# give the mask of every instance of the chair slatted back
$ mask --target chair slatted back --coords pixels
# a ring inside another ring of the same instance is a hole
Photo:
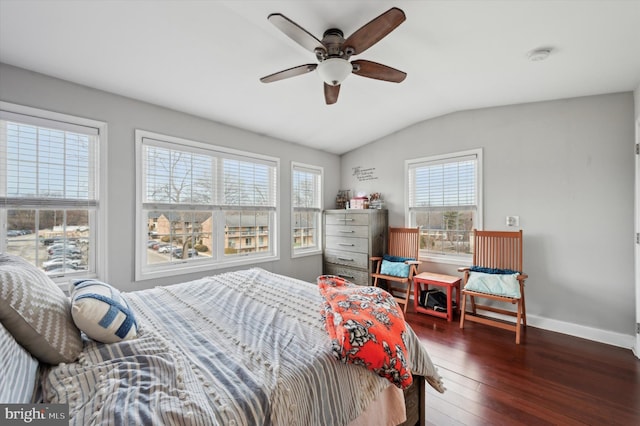
[[[514,270],[522,273],[523,245],[522,230],[516,231],[482,231],[474,229],[474,242],[473,265],[482,267]]]
[[[419,233],[419,228],[403,228],[389,227],[388,244],[388,255],[418,259],[419,243],[420,236]]]

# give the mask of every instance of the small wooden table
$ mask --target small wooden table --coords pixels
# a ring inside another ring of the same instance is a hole
[[[456,310],[459,314],[460,304],[460,288],[461,278],[453,276],[426,272],[423,272],[413,277],[414,289],[414,308],[416,312],[424,313],[444,318],[449,322],[453,320],[452,297],[453,289],[456,288]],[[425,308],[419,305],[420,292],[424,284],[427,290],[430,285],[446,287],[447,303],[447,312],[441,312]]]

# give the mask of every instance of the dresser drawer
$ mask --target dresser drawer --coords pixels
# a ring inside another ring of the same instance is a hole
[[[368,269],[368,255],[365,253],[358,253],[345,251],[327,250],[324,255],[325,262],[329,263],[342,265],[365,269]]]
[[[366,238],[353,238],[337,236],[333,236],[327,235],[325,241],[327,251],[328,250],[337,250],[361,253],[368,254],[368,246],[369,240]]]
[[[345,225],[326,225],[326,235],[336,236],[351,237],[368,238],[369,233],[369,229],[367,226]]]
[[[353,283],[360,285],[369,285],[369,274],[365,271],[358,270],[343,266],[325,263],[324,266],[324,273],[326,274],[339,276]]]
[[[326,225],[369,225],[369,214],[365,213],[348,213],[334,213],[326,214]]]

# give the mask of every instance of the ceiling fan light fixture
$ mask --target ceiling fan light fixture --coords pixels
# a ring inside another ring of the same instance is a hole
[[[350,62],[341,58],[329,58],[319,63],[317,67],[317,72],[321,79],[327,84],[333,86],[340,85],[348,75],[352,73],[353,68]]]

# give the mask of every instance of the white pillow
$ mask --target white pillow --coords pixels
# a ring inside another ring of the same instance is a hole
[[[74,283],[74,288],[71,295],[72,303],[71,315],[76,326],[92,339],[104,343],[112,343],[137,337],[137,324],[134,313],[118,290],[108,284],[95,280],[79,280]]]
[[[521,297],[520,286],[517,278],[519,274],[518,273],[510,274],[493,274],[471,271],[468,280],[464,288],[467,290],[503,296],[518,299]]]

